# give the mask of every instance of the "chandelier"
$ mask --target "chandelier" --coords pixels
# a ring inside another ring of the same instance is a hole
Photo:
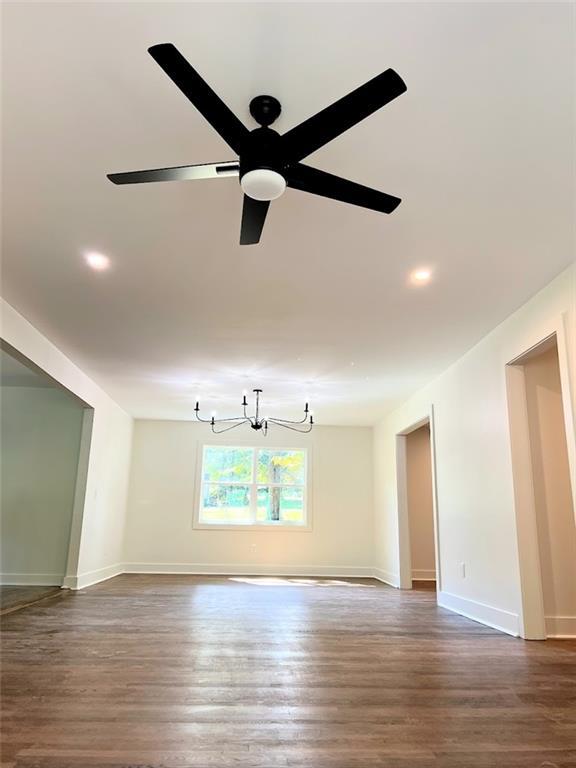
[[[300,421],[293,421],[260,415],[260,401],[261,389],[254,389],[255,397],[255,415],[249,416],[247,412],[248,404],[245,392],[241,404],[243,408],[243,415],[238,417],[216,419],[214,412],[209,420],[199,416],[200,406],[197,400],[195,407],[195,414],[198,421],[210,424],[212,431],[216,434],[228,431],[244,424],[248,424],[253,429],[257,431],[262,430],[266,436],[269,425],[276,425],[302,433],[310,433],[314,425],[313,416],[309,409],[309,404],[305,403],[304,416]],[[216,425],[225,425],[220,428]]]

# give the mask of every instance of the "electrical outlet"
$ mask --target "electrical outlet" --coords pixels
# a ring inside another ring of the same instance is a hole
[[[462,579],[466,579],[466,563],[461,561],[458,565],[459,571],[459,573]]]
[[[256,543],[255,545],[254,543],[250,545],[250,551],[253,553],[257,552],[256,551]]]

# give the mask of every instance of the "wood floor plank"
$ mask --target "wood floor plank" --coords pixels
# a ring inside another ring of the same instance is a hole
[[[6,585],[0,585],[0,616],[23,608],[45,599],[57,597],[62,597],[68,593],[57,586],[40,586],[30,585],[26,586]]]
[[[401,592],[371,580],[323,580],[125,575],[73,594],[65,600],[43,602],[2,618],[2,768],[321,768],[563,768],[576,765],[576,641],[523,642],[438,608],[430,588]]]

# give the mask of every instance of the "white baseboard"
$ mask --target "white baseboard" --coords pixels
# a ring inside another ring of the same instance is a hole
[[[252,565],[227,564],[185,563],[125,563],[123,573],[138,573],[208,575],[280,576],[327,577],[370,578],[373,574],[373,568],[360,566],[304,566],[276,565],[272,566],[256,564]]]
[[[434,569],[430,570],[422,569],[412,569],[412,579],[422,581],[436,581],[436,573]]]
[[[63,582],[63,575],[51,573],[47,574],[37,573],[2,573],[0,576],[0,584],[8,586],[62,586]]]
[[[520,636],[519,615],[472,600],[454,595],[443,591],[438,593],[437,600],[439,606],[459,614],[475,621],[516,637]]]
[[[66,576],[62,584],[63,587],[75,590],[81,589],[114,577],[123,573],[124,569],[123,564],[117,564],[74,576]]]
[[[545,619],[547,637],[552,638],[576,638],[576,616],[546,616]]]
[[[390,586],[397,588],[399,588],[399,575],[391,573],[375,567],[372,571],[372,577]]]

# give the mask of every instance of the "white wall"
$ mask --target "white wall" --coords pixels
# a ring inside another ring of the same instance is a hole
[[[75,519],[73,527],[73,548],[66,585],[72,587],[82,586],[120,572],[123,558],[123,539],[131,445],[132,419],[97,385],[54,345],[8,304],[1,300],[1,333],[4,340],[94,409],[92,434],[86,481],[86,492],[80,519]]]
[[[576,522],[573,511],[557,349],[555,345],[542,353],[531,357],[524,365],[527,408],[532,466],[532,479],[534,491],[543,597],[547,634],[556,634],[571,621],[572,631],[576,631]]]
[[[2,459],[0,508],[2,584],[46,584],[61,585],[66,573],[83,419],[82,405],[64,392],[54,388],[38,387],[2,386],[0,403]]]
[[[406,470],[407,504],[409,520],[411,568],[413,579],[435,580],[435,560],[432,475],[431,470],[430,430],[428,424],[409,433],[406,437]]]
[[[442,588],[439,598],[441,604],[514,633],[519,632],[520,590],[511,458],[504,365],[554,330],[560,321],[565,333],[569,356],[570,398],[575,406],[576,333],[575,282],[576,267],[563,273],[487,336],[439,377],[380,422],[374,432],[376,543],[375,564],[381,575],[396,585],[399,579],[399,550],[395,436],[427,415],[432,403],[434,408],[439,551]],[[462,576],[462,562],[466,575]]]
[[[373,525],[372,429],[363,427],[316,427],[310,435],[301,435],[278,429],[271,431],[266,438],[260,436],[250,442],[250,433],[242,435],[240,429],[233,435],[213,435],[208,426],[190,422],[135,421],[126,541],[127,570],[136,570],[271,573],[366,575],[371,573]],[[197,453],[204,443],[268,445],[288,448],[304,446],[311,452],[312,472],[312,530],[194,530],[192,526],[196,492]]]

